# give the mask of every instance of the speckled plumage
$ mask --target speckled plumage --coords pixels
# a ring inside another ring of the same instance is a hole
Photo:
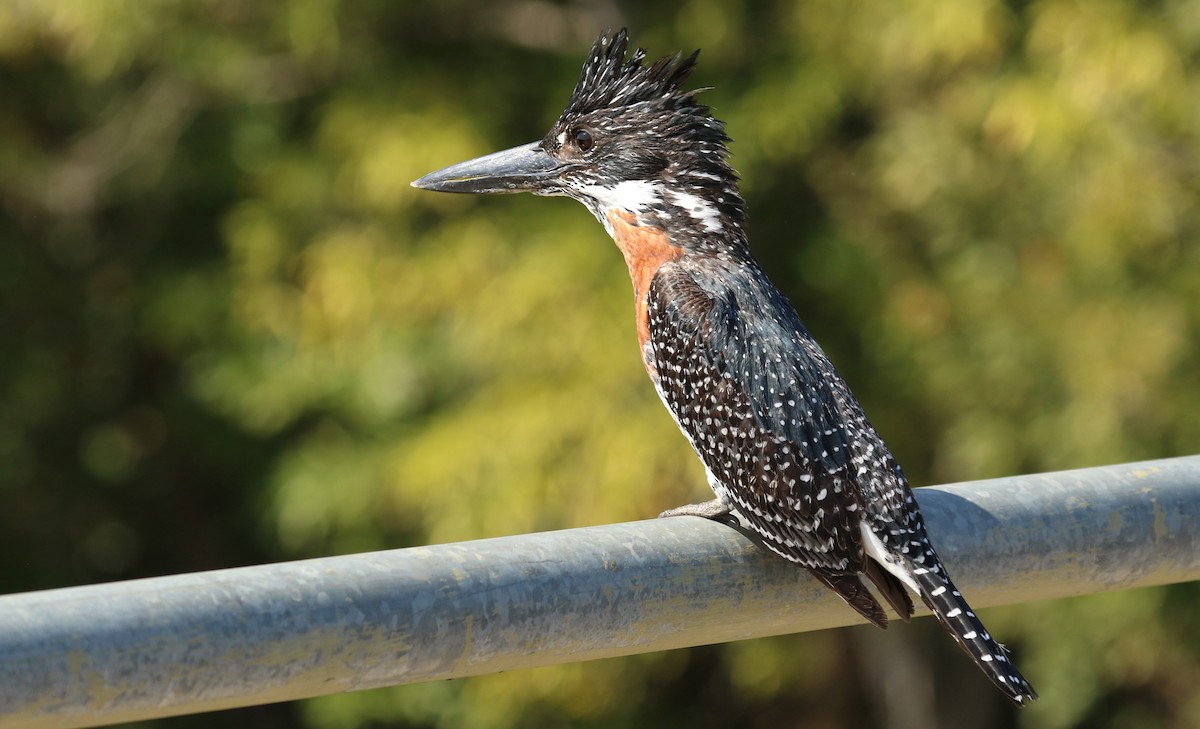
[[[542,195],[566,195],[583,202],[604,225],[625,257],[634,286],[638,338],[644,364],[660,397],[703,462],[717,500],[664,512],[714,517],[736,510],[771,550],[808,569],[872,623],[886,628],[887,614],[860,577],[865,576],[904,621],[914,612],[906,587],[919,594],[947,630],[1006,696],[1020,704],[1037,695],[991,638],[950,580],[930,542],[915,497],[900,467],[821,348],[809,334],[790,302],[775,288],[751,256],[744,230],[744,206],[730,165],[723,125],[681,85],[693,68],[698,55],[667,57],[644,67],[644,50],[627,59],[627,33],[603,34],[593,46],[565,112],[535,149],[537,180],[521,178],[520,187],[492,174],[490,167],[463,163],[417,182],[448,191],[504,192],[523,189]]]

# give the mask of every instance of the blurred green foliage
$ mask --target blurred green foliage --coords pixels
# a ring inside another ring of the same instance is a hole
[[[1200,205],[1200,4],[1193,1],[786,1],[400,3],[333,0],[0,2],[0,521],[0,592],[636,519],[705,495],[703,473],[646,381],[637,357],[625,266],[593,218],[570,200],[443,197],[410,189],[408,181],[442,165],[540,137],[566,101],[587,45],[601,28],[626,24],[652,55],[703,47],[695,83],[729,126],[750,209],[754,249],[840,367],[916,483],[942,482],[1194,453],[1200,440]],[[223,714],[221,725],[313,727],[809,727],[864,726],[1193,727],[1200,724],[1200,589],[1186,585],[988,611],[989,626],[1009,640],[1044,700],[1017,716],[925,620],[884,633],[859,628],[342,696]],[[204,716],[154,722],[154,726],[211,726]]]

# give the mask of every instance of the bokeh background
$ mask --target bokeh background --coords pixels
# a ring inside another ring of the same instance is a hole
[[[623,261],[592,216],[568,199],[446,197],[409,188],[410,179],[452,162],[542,137],[567,99],[588,44],[603,27],[625,25],[652,56],[703,48],[693,80],[735,137],[732,160],[744,179],[754,251],[836,362],[917,485],[1189,454],[1200,450],[1200,72],[1200,3],[1044,0],[684,2],[205,0],[186,2],[4,0],[0,18],[0,593],[638,519],[707,494],[701,469],[645,379],[635,348],[630,289]],[[1190,584],[984,611],[989,626],[1008,641],[1044,699],[1017,715],[928,620],[882,632],[864,627],[484,677],[147,723],[146,727],[460,728],[571,727],[1194,727],[1200,724],[1200,588]]]

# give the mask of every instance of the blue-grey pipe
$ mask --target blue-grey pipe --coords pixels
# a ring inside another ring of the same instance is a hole
[[[320,695],[841,626],[860,622],[855,613],[801,570],[768,553],[741,532],[718,523],[682,517],[29,593],[0,597],[0,726],[14,729],[89,726],[302,698]],[[1200,456],[918,489],[918,497],[939,552],[975,608],[1200,579]]]

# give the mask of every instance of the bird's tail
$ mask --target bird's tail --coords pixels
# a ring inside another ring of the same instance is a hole
[[[913,578],[917,583],[921,597],[925,603],[934,613],[941,624],[995,685],[1016,704],[1023,705],[1037,698],[1037,693],[1012,663],[1006,649],[992,638],[950,579],[939,563],[935,562],[936,567],[930,569],[920,568],[913,571]]]

